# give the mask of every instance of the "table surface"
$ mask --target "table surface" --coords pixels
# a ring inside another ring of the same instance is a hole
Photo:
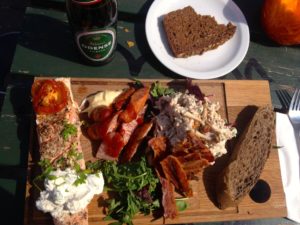
[[[118,35],[118,43],[115,57],[111,63],[100,67],[89,66],[82,63],[79,59],[68,23],[63,0],[35,0],[27,7],[23,23],[23,29],[17,44],[9,78],[7,79],[6,94],[4,99],[0,100],[0,108],[1,112],[0,123],[0,187],[11,195],[21,199],[24,195],[24,188],[26,177],[26,170],[29,140],[29,132],[32,116],[32,111],[30,99],[30,86],[34,76],[56,76],[112,78],[154,78],[181,79],[182,77],[169,70],[158,61],[153,54],[146,40],[144,27],[146,14],[153,0],[119,0]],[[260,13],[263,0],[246,1],[242,0],[234,0],[246,17],[250,30],[251,42],[246,56],[237,68],[225,76],[218,78],[228,80],[268,80],[270,84],[273,106],[279,110],[284,110],[294,89],[300,86],[300,50],[299,46],[286,47],[277,45],[267,38],[260,26]],[[283,218],[242,222],[239,224],[297,224]],[[128,47],[127,40],[135,43],[133,47]],[[224,224],[236,224],[234,221]],[[23,208],[19,206],[19,212]]]

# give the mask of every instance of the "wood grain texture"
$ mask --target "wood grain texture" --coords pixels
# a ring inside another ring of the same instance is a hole
[[[268,183],[271,189],[271,195],[267,202],[261,203],[256,203],[248,195],[237,208],[233,207],[225,210],[219,210],[215,204],[215,179],[220,170],[225,166],[230,152],[229,147],[229,153],[216,161],[215,165],[205,169],[199,180],[191,182],[194,196],[187,201],[188,205],[188,209],[179,213],[179,216],[173,220],[164,221],[169,224],[201,222],[217,221],[240,220],[263,218],[282,217],[286,216],[286,210],[284,194],[281,181],[280,170],[277,151],[273,148],[260,178]],[[204,93],[211,96],[211,100],[220,102],[221,108],[221,115],[231,123],[236,122],[237,129],[241,131],[249,121],[253,112],[253,106],[271,105],[269,85],[267,81],[243,81],[220,80],[216,81],[192,81],[199,86]],[[39,211],[35,208],[34,201],[38,196],[38,191],[31,186],[31,179],[38,173],[36,164],[37,160],[36,154],[37,150],[33,140],[29,157],[28,179],[26,197],[25,224],[52,224],[50,216]],[[109,89],[114,90],[126,87],[130,80],[124,79],[97,79],[75,78],[72,81],[72,89],[75,99],[79,104],[87,95],[102,90]],[[104,218],[103,209],[103,200],[108,197],[105,194],[95,197],[88,207],[89,211],[89,224],[106,224],[102,219]],[[155,220],[150,216],[137,215],[134,220],[134,224],[162,224],[164,220],[160,219]],[[83,148],[85,160],[93,160],[90,141],[83,136],[81,140]],[[160,80],[163,84],[178,88],[184,87],[184,81],[168,80]],[[154,81],[152,80],[141,80],[144,84],[149,85]],[[235,143],[232,140],[230,147]]]

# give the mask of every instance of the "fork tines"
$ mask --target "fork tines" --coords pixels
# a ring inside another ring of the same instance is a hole
[[[300,110],[300,89],[296,89],[296,90],[292,98],[290,105],[290,110]]]

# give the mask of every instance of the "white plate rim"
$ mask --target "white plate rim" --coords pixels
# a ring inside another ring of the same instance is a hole
[[[245,17],[242,12],[236,4],[231,0],[214,0],[219,1],[224,4],[228,4],[229,8],[234,11],[236,17],[238,18],[239,22],[234,23],[240,31],[241,36],[241,40],[238,51],[236,52],[235,57],[231,60],[231,64],[226,65],[226,66],[209,71],[195,71],[184,68],[178,65],[174,62],[177,58],[173,57],[174,60],[169,60],[165,58],[161,55],[161,51],[157,50],[155,47],[154,39],[151,36],[160,34],[153,34],[151,29],[152,23],[157,21],[158,17],[154,16],[157,8],[163,3],[170,0],[155,0],[150,7],[147,14],[146,18],[145,27],[146,37],[149,45],[153,53],[159,61],[169,69],[174,72],[185,77],[197,79],[211,79],[220,77],[225,75],[229,73],[235,69],[242,61],[245,57],[247,53],[249,47],[250,39],[249,28]],[[173,0],[172,4],[176,4],[180,0]],[[200,0],[190,0],[187,2],[194,2]],[[205,57],[205,52],[204,54],[198,57]],[[211,0],[207,1],[207,5]]]

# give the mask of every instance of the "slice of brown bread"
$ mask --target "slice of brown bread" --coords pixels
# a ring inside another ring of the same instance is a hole
[[[230,158],[228,166],[222,171],[218,178],[216,188],[217,197],[219,208],[224,209],[231,206],[237,206],[240,202],[251,190],[258,180],[269,155],[271,149],[275,126],[275,114],[270,106],[266,106],[264,107],[260,107],[254,115],[250,123],[239,138]]]
[[[182,9],[170,12],[163,17],[163,23],[169,45],[175,57],[186,57],[194,55],[200,55],[206,51],[216,48],[224,43],[232,37],[235,32],[236,28],[231,22],[226,25],[217,23],[214,17],[207,15],[203,15],[197,14],[191,6],[189,6]]]

